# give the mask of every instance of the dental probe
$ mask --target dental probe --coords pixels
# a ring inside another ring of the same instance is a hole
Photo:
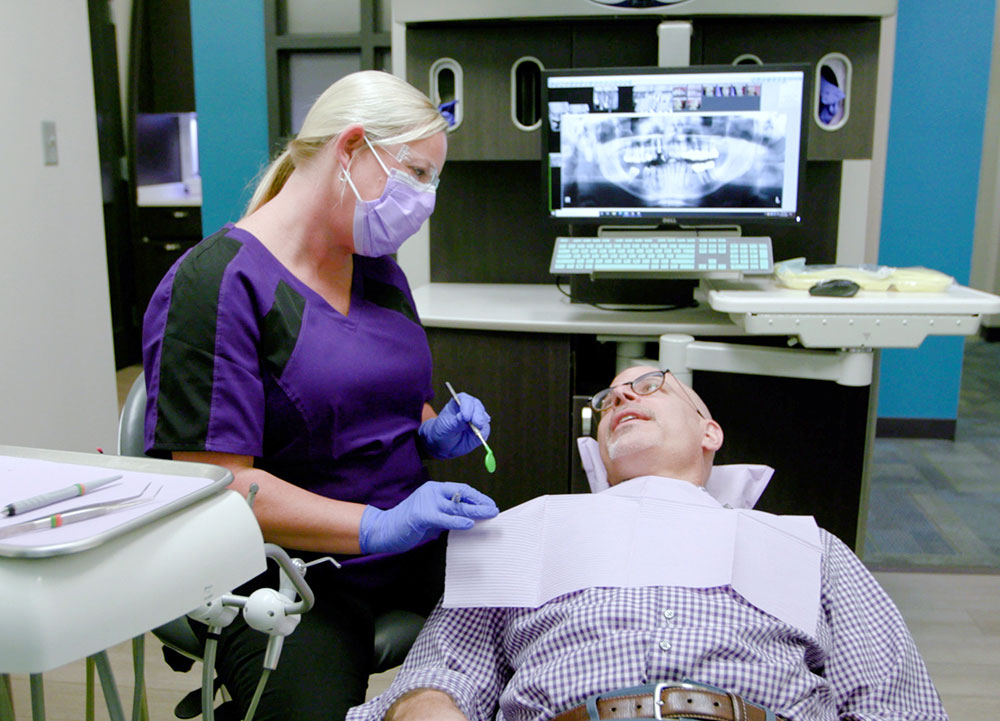
[[[97,489],[113,481],[121,479],[121,474],[83,483],[79,483],[60,489],[41,494],[7,504],[0,512],[0,518],[20,514],[48,505],[79,496]]]

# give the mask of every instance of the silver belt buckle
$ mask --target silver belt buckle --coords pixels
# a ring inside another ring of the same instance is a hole
[[[685,682],[660,682],[656,684],[654,691],[654,718],[663,721],[661,709],[664,704],[661,697],[662,691],[666,689],[679,689],[700,691],[705,690],[717,691],[717,689],[700,684]],[[735,694],[728,691],[721,691],[728,695],[733,708],[734,715],[738,714]]]
[[[662,715],[661,710],[664,703],[661,696],[663,690],[670,688],[678,688],[688,690],[697,690],[698,686],[685,682],[658,682],[654,690],[654,718],[662,721],[664,717]]]

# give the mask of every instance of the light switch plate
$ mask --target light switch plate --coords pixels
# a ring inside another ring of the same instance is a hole
[[[56,135],[56,123],[53,121],[42,121],[42,128],[43,156],[43,164],[49,166],[54,165],[58,165],[58,151]]]

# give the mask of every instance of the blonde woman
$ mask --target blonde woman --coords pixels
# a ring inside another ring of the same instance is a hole
[[[444,529],[468,527],[497,513],[494,502],[465,484],[430,482],[421,459],[465,454],[479,443],[468,424],[489,434],[489,417],[479,400],[462,394],[436,414],[431,407],[431,356],[406,279],[391,256],[430,216],[447,151],[446,120],[426,96],[400,79],[384,72],[364,71],[338,80],[315,101],[298,135],[264,173],[244,217],[202,241],[177,262],[160,283],[145,314],[143,352],[147,390],[146,451],[225,466],[234,474],[233,488],[245,494],[254,482],[260,488],[253,507],[265,538],[305,558],[335,554],[344,566],[318,565],[308,574],[318,602],[284,644],[279,666],[268,682],[255,719],[342,719],[347,708],[364,700],[373,646],[372,618],[385,607],[405,607],[426,615],[441,593]],[[218,672],[244,713],[259,679],[266,637],[237,621],[225,630],[219,646]],[[275,583],[259,577],[238,592]]]

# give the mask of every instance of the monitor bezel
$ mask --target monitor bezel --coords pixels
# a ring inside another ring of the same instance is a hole
[[[542,184],[542,212],[551,224],[561,226],[656,226],[662,228],[683,228],[736,226],[742,223],[767,224],[786,226],[800,225],[803,221],[802,214],[809,132],[812,76],[810,64],[805,62],[726,65],[698,65],[667,67],[651,66],[623,67],[561,68],[542,69],[540,77],[541,93],[540,161]],[[661,75],[731,72],[747,74],[790,71],[803,73],[803,82],[800,124],[801,143],[799,155],[795,215],[770,215],[760,212],[714,214],[677,212],[666,216],[651,214],[636,218],[620,217],[557,216],[551,213],[550,200],[548,149],[551,134],[548,109],[548,80],[552,77],[635,75]]]

